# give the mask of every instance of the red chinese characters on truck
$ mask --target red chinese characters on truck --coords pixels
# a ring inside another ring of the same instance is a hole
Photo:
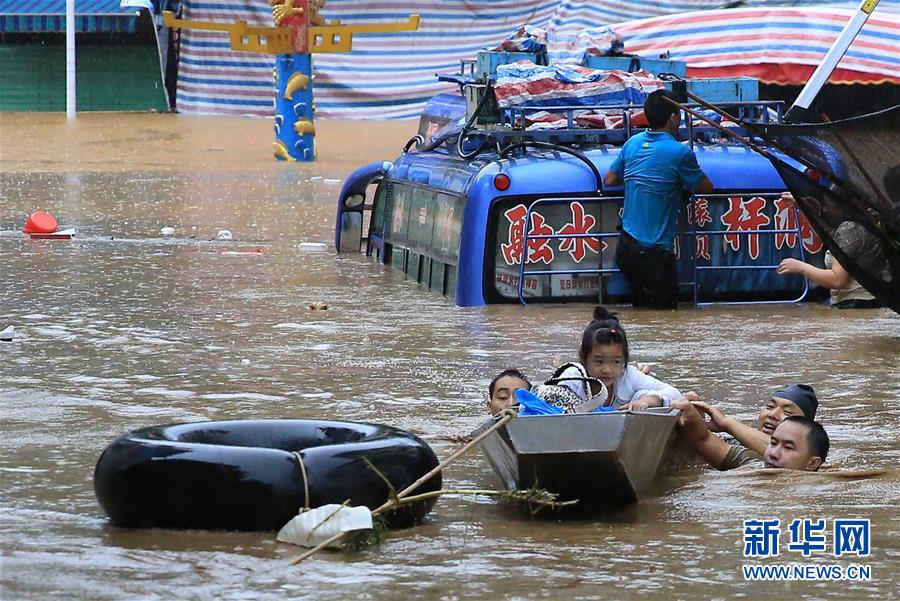
[[[768,225],[772,221],[762,211],[767,201],[760,197],[755,197],[745,200],[741,197],[732,197],[728,199],[729,209],[722,215],[721,220],[728,231],[756,231]],[[749,256],[755,261],[759,255],[759,236],[752,234],[747,237]],[[732,250],[736,251],[740,250],[742,236],[735,234],[724,234],[725,241]]]
[[[556,252],[568,253],[574,263],[580,263],[590,255],[595,255],[609,248],[605,240],[594,237],[602,232],[594,231],[597,219],[587,212],[582,202],[574,201],[569,204],[571,220],[555,231],[541,212],[533,210],[529,215],[527,207],[521,203],[502,213],[507,221],[506,241],[499,244],[503,260],[509,266],[519,265],[525,252],[525,233],[528,228],[526,264],[543,263],[548,266],[556,257]],[[739,252],[743,243],[751,260],[756,261],[760,253],[760,234],[738,234],[738,232],[753,232],[766,229],[774,222],[772,229],[783,230],[797,229],[797,213],[780,198],[773,201],[773,220],[765,211],[768,201],[760,196],[744,197],[735,196],[725,199],[728,207],[719,219],[726,233],[722,236],[724,249]],[[702,229],[714,221],[707,198],[697,197],[687,212],[687,223],[697,230],[695,256],[710,261],[710,235],[702,233]],[[800,240],[805,250],[813,254],[822,249],[822,243],[801,213],[799,217]],[[797,233],[782,232],[774,234],[776,249],[797,247]],[[543,236],[566,236],[556,239]]]
[[[607,247],[605,242],[589,235],[600,233],[591,231],[596,224],[596,217],[587,213],[582,203],[575,201],[570,204],[571,221],[565,224],[557,231],[547,224],[545,217],[539,212],[532,210],[528,232],[528,251],[526,263],[542,262],[548,264],[554,260],[556,252],[550,243],[557,242],[558,251],[568,253],[576,263],[580,263],[587,255],[589,251],[596,254]],[[501,252],[507,265],[517,265],[521,263],[525,242],[526,219],[528,214],[527,208],[521,204],[502,213],[509,223],[507,231],[507,241],[501,244]],[[554,235],[568,236],[559,240],[534,236],[551,236]]]
[[[510,223],[508,233],[508,242],[501,244],[501,249],[504,259],[508,265],[517,265],[521,263],[524,248],[527,208],[520,204],[505,212],[504,216]],[[554,235],[554,230],[546,224],[544,216],[537,212],[532,212],[530,228],[528,232],[528,251],[526,263],[542,262],[548,264],[554,260],[554,252],[549,244],[551,239],[543,238],[529,238],[534,236]]]

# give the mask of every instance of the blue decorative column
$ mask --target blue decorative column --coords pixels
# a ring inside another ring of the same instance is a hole
[[[312,58],[310,54],[278,54],[276,58],[275,77],[275,117],[274,128],[276,139],[273,150],[276,158],[289,161],[313,161],[315,157],[315,128],[313,122],[313,101]]]

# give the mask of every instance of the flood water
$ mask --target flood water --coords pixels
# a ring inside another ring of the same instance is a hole
[[[886,310],[835,311],[821,305],[684,308],[676,312],[620,310],[636,358],[682,390],[695,390],[741,418],[753,421],[762,398],[788,382],[813,383],[821,402],[818,416],[833,440],[827,470],[817,474],[707,471],[671,478],[658,495],[628,507],[561,522],[549,515],[536,520],[486,497],[443,497],[421,527],[391,533],[383,546],[358,553],[323,553],[296,567],[287,564],[301,549],[275,542],[273,533],[118,529],[109,525],[92,491],[92,469],[103,448],[125,431],[155,424],[216,419],[323,418],[384,423],[419,432],[443,458],[459,446],[449,438],[469,432],[484,418],[484,389],[494,372],[515,365],[538,381],[574,354],[592,308],[588,305],[462,307],[360,257],[333,253],[334,206],[343,178],[363,163],[394,158],[415,129],[415,123],[319,122],[319,161],[310,165],[273,161],[269,121],[165,115],[87,114],[68,125],[63,115],[3,114],[0,121],[0,328],[16,325],[14,342],[0,342],[0,574],[2,599],[247,599],[266,598],[427,599],[824,598],[833,599],[898,598],[900,559],[900,376],[900,317]],[[743,519],[778,518],[782,521],[781,555],[768,563],[869,565],[871,581],[748,583],[741,574]],[[787,551],[787,523],[796,518],[871,519],[871,556],[863,558]],[[498,488],[483,458],[472,453],[444,470],[445,487]],[[48,210],[78,235],[71,241],[26,241],[18,232],[31,210]],[[222,228],[232,230],[232,242],[214,241]],[[314,252],[300,242],[327,243],[327,251]],[[159,235],[164,225],[176,228],[173,238]]]

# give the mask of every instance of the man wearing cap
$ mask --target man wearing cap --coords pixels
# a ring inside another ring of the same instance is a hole
[[[806,384],[791,384],[773,394],[761,408],[756,429],[749,426],[732,417],[728,416],[718,408],[702,401],[693,401],[694,408],[709,417],[707,428],[712,432],[722,432],[732,435],[738,444],[733,444],[720,469],[732,469],[752,460],[761,458],[769,445],[774,431],[783,420],[790,416],[800,416],[814,421],[818,404],[818,400],[812,387]]]
[[[764,460],[765,467],[811,471],[817,471],[827,457],[830,446],[829,438],[823,427],[813,420],[797,415],[788,416],[774,429],[764,450],[762,458],[742,446],[729,444],[709,430],[701,414],[690,401],[679,399],[669,405],[681,411],[678,420],[678,444],[694,451],[719,470],[728,470],[750,462]]]

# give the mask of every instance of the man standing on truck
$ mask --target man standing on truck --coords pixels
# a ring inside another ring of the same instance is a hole
[[[670,90],[662,89],[649,94],[644,105],[644,112],[650,128],[628,139],[604,176],[605,186],[616,186],[624,183],[624,205],[622,219],[622,233],[616,251],[617,262],[632,291],[632,305],[636,307],[677,308],[677,281],[674,248],[675,227],[678,214],[688,192],[710,193],[714,185],[701,169],[691,148],[676,139],[682,119],[676,96]]]

